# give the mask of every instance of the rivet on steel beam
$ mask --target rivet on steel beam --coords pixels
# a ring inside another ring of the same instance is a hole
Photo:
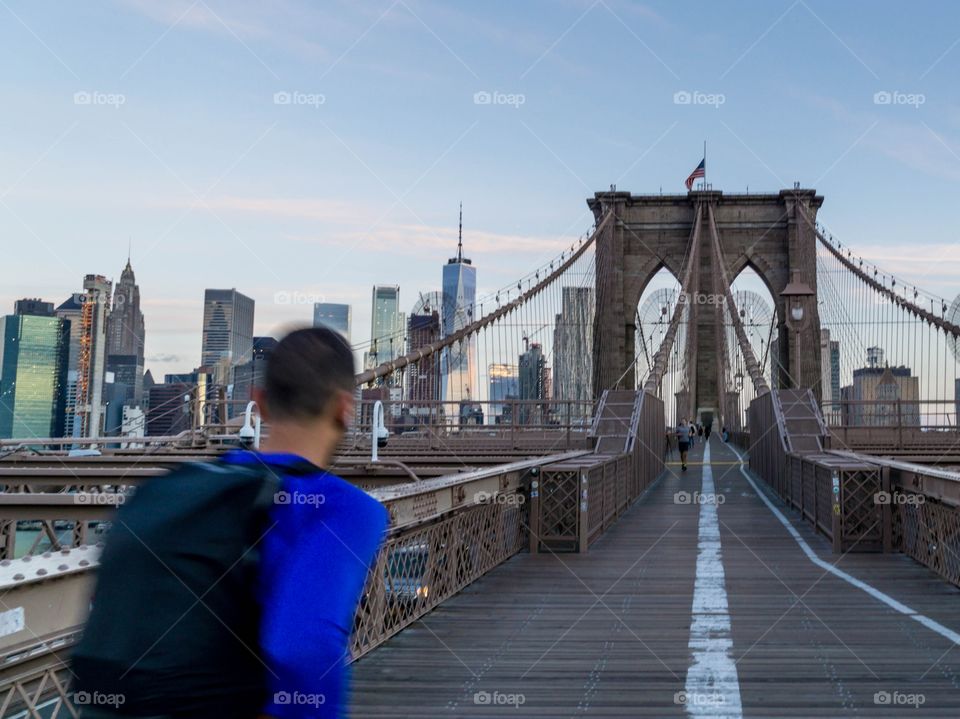
[[[25,575],[21,574],[23,573],[19,573],[14,575],[13,579],[16,581],[20,581],[24,579],[25,579]]]
[[[57,566],[58,571],[65,571],[69,568],[67,564],[61,564]]]
[[[91,563],[87,560],[85,559],[81,560],[80,559],[79,565],[82,566],[87,566]]]
[[[5,559],[1,561],[0,562],[0,566],[1,566],[5,567],[10,565],[11,563],[9,559]]]
[[[42,568],[41,568],[36,571],[37,576],[43,576],[47,574],[47,570]]]
[[[32,558],[31,555],[25,555],[22,559],[23,562],[30,562]]]

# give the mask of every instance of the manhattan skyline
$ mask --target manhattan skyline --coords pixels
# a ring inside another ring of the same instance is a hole
[[[800,183],[826,196],[821,219],[845,245],[900,276],[953,299],[960,258],[951,210],[960,164],[960,106],[952,86],[960,57],[954,30],[960,7],[922,2],[908,13],[895,3],[784,2],[717,7],[707,3],[560,2],[459,8],[432,2],[285,3],[268,8],[252,3],[121,0],[94,7],[9,2],[0,7],[0,56],[19,71],[5,77],[0,190],[0,232],[6,250],[0,299],[7,312],[23,296],[61,304],[92,273],[117,281],[130,243],[148,329],[144,365],[157,376],[197,366],[205,288],[234,287],[257,301],[255,335],[280,336],[286,326],[310,324],[315,300],[353,305],[355,328],[370,327],[370,287],[400,284],[407,299],[440,287],[440,268],[457,244],[457,204],[464,200],[464,245],[481,272],[477,294],[483,296],[554,257],[590,225],[585,198],[612,185],[636,193],[679,193],[708,141],[707,180],[724,192],[767,192]]]

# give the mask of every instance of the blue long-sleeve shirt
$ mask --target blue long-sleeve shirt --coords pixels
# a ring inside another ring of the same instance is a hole
[[[261,649],[266,666],[269,697],[262,713],[281,719],[325,719],[345,716],[347,710],[349,674],[349,640],[357,607],[369,569],[375,559],[387,525],[387,510],[369,495],[340,478],[317,468],[315,473],[302,474],[305,459],[291,454],[232,452],[225,455],[224,462],[240,464],[267,463],[281,478],[281,488],[272,505],[269,528],[260,543],[259,592],[262,606]]]

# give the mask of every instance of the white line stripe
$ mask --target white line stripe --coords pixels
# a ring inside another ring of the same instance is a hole
[[[692,657],[685,684],[685,706],[687,714],[692,717],[743,717],[739,683],[736,665],[732,657],[733,646],[722,556],[715,488],[710,465],[710,445],[708,440],[704,449],[700,503],[698,552],[689,643]]]
[[[767,497],[745,470],[742,456],[731,444],[730,447],[741,461],[740,471],[757,494],[799,545],[810,561],[821,568],[864,592],[898,612],[910,618],[954,643],[960,646],[960,634],[918,612],[870,585],[837,568],[832,564],[820,558],[801,536],[779,509]]]

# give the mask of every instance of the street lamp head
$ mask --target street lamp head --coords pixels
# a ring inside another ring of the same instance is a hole
[[[804,308],[799,304],[795,304],[791,309],[791,316],[795,322],[802,322],[804,315]]]

